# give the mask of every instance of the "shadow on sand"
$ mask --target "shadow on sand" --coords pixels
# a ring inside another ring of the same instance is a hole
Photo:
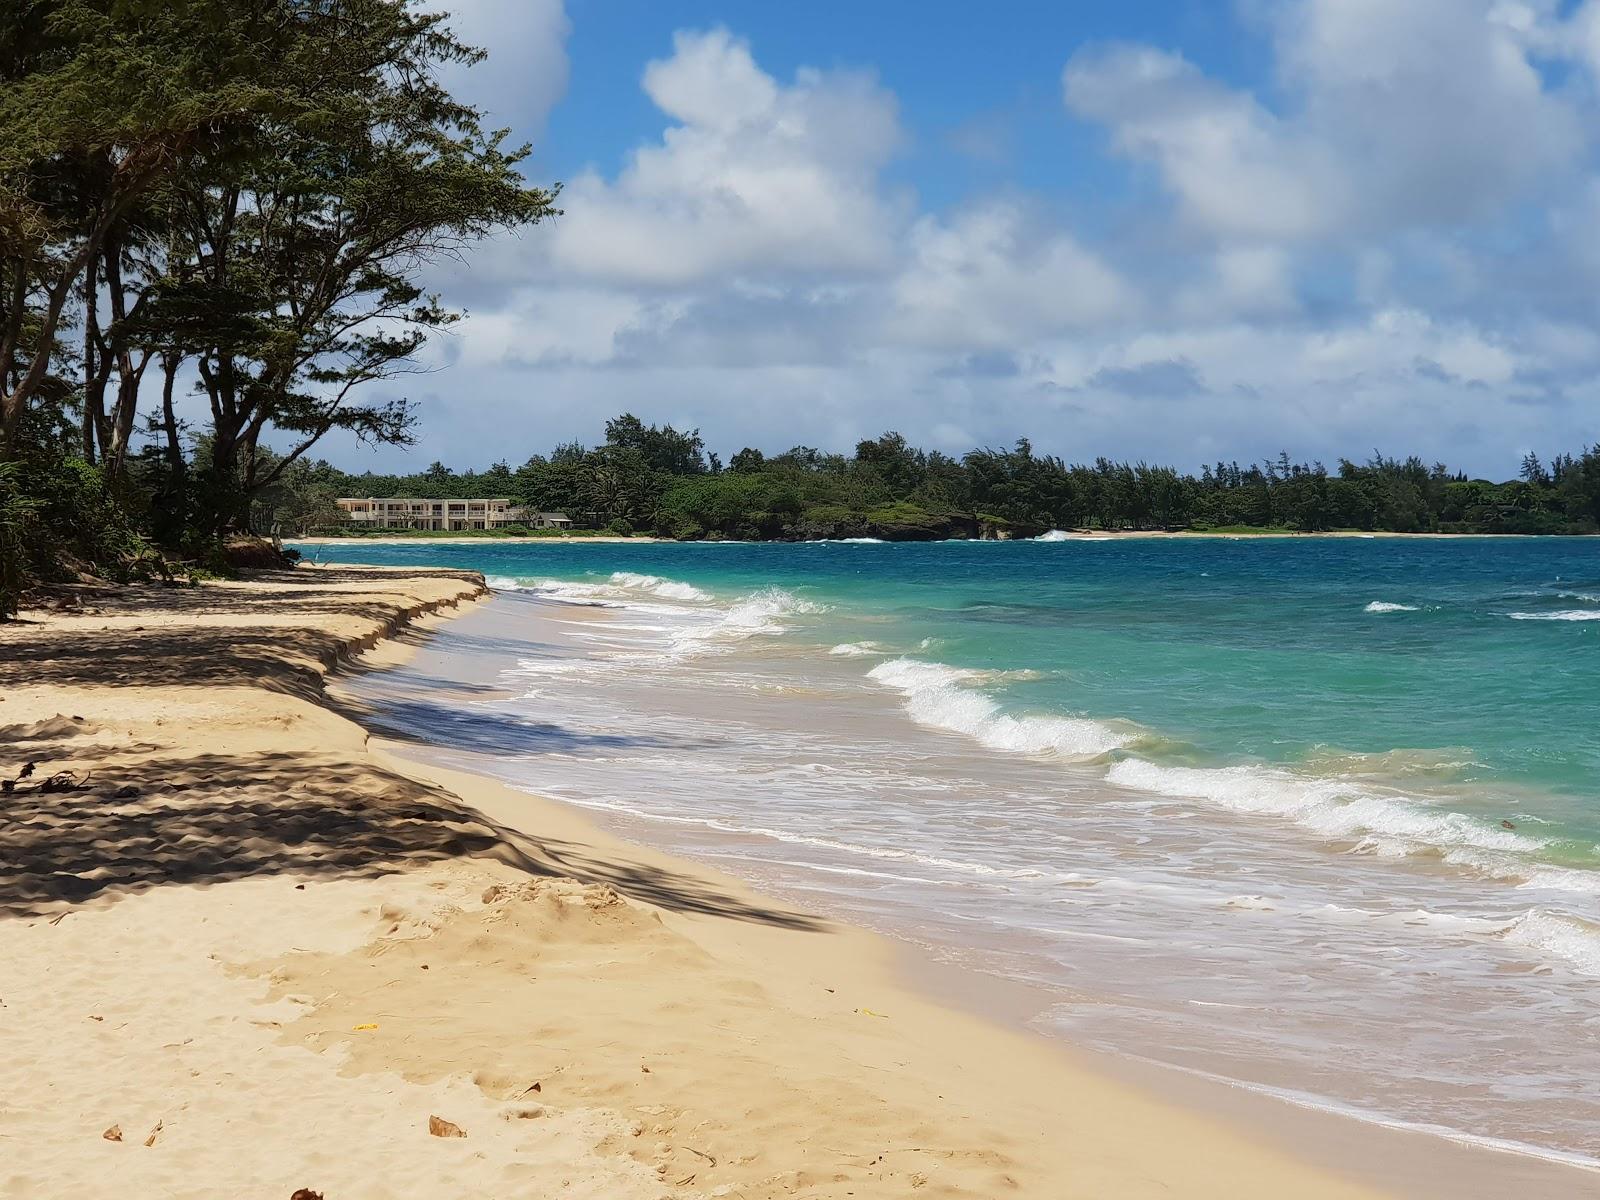
[[[269,754],[252,756],[203,755],[103,768],[81,790],[58,793],[24,790],[0,798],[0,917],[33,917],[107,894],[126,894],[165,884],[218,883],[264,873],[371,876],[447,858],[492,858],[535,876],[568,876],[586,883],[607,883],[625,895],[672,911],[697,913],[798,929],[821,929],[822,923],[804,914],[747,902],[688,875],[596,851],[579,843],[527,834],[497,824],[461,804],[451,793],[377,768],[318,762],[298,755]]]
[[[0,745],[0,779],[11,779],[29,759],[38,762],[34,775],[0,798],[0,917],[33,917],[96,898],[128,894],[163,885],[218,883],[264,873],[322,876],[373,875],[450,858],[489,858],[534,875],[573,877],[667,909],[812,931],[825,926],[810,916],[744,900],[691,876],[562,839],[544,838],[497,825],[446,791],[371,764],[301,753],[187,753],[169,746],[104,744],[93,724],[60,712],[6,725]],[[71,617],[45,626],[8,626],[0,638],[0,693],[41,684],[90,688],[236,685],[288,692],[323,703],[322,676],[304,662],[334,660],[341,644],[335,635],[298,626],[277,630],[225,619],[281,609],[287,615],[352,612],[389,624],[398,605],[328,590],[328,582],[358,583],[380,593],[395,575],[353,568],[251,575],[290,586],[266,596],[220,588],[73,589],[81,609],[120,616],[194,614],[208,621],[179,628],[76,628]],[[524,753],[533,739],[570,749],[613,748],[625,739],[577,734],[488,714],[457,721],[425,707],[407,717],[443,723],[450,741],[481,751],[514,742]],[[66,768],[91,778],[75,791],[44,792],[38,782]]]

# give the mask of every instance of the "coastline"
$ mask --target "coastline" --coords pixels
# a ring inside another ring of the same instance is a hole
[[[1388,531],[1267,531],[1221,532],[1193,530],[1135,530],[1089,531],[1060,531],[1048,541],[1160,540],[1183,539],[1252,540],[1261,539],[1415,539],[1434,540],[1457,539],[1523,539],[1594,536],[1600,535],[1406,532]],[[297,546],[343,546],[366,545],[403,546],[451,545],[630,544],[680,543],[676,540],[651,536],[622,537],[577,535],[545,538],[513,537],[474,537],[470,538],[408,537],[398,535],[391,537],[302,537],[285,539],[286,543]],[[993,539],[996,540],[1039,541],[1043,539]],[[774,542],[770,544],[807,544],[803,543]],[[956,541],[972,541],[981,539],[948,539]]]
[[[56,796],[23,791],[21,867],[1,893],[0,948],[21,967],[0,1016],[23,1050],[0,1073],[9,1096],[43,1099],[4,1113],[0,1190],[20,1195],[102,1190],[112,1178],[137,1194],[238,1194],[272,1180],[343,1196],[438,1194],[438,1186],[501,1196],[776,1196],[1027,1195],[1352,1196],[1381,1194],[1285,1151],[1295,1132],[1254,1136],[1190,1103],[1085,1066],[1064,1048],[923,998],[903,951],[881,938],[781,907],[722,874],[606,835],[572,808],[417,760],[351,723],[349,701],[325,676],[360,651],[363,671],[401,665],[440,621],[482,595],[482,582],[464,573],[303,568],[284,578],[187,590],[129,589],[0,633],[1,728],[48,771],[90,772],[95,782]],[[1457,1171],[1420,1171],[1437,1194],[1474,1195],[1508,1158],[1450,1150]],[[433,1115],[467,1130],[465,1141],[428,1135]]]
[[[1148,1099],[1212,1117],[1301,1161],[1386,1193],[1420,1197],[1565,1197],[1584,1185],[1583,1168],[1559,1157],[1418,1126],[1337,1108],[1323,1101],[1252,1089],[1246,1085],[1097,1051],[1041,1033],[1030,1021],[1060,998],[1027,985],[939,962],[931,953],[897,938],[846,927],[867,951],[857,969],[918,1005],[935,998],[948,1016],[951,1008],[1015,1032],[1025,1053],[1051,1055],[1065,1080],[1088,1074],[1092,1087],[1108,1081],[1131,1087]],[[748,895],[752,887],[665,838],[662,825],[543,797],[518,784],[499,783],[496,717],[441,732],[437,741],[375,733],[373,743],[456,790],[480,789],[510,824],[571,830],[570,840],[614,854],[640,856]],[[515,656],[517,638],[547,646],[547,639],[522,603],[509,609],[493,598],[421,648],[400,669],[342,683],[339,690],[356,692],[381,731],[392,728],[392,703],[410,720],[417,715],[409,700],[420,678],[446,707],[458,695],[488,702],[504,695],[496,666]],[[1082,1117],[1062,1115],[1056,1122],[1082,1123]],[[747,947],[738,956],[761,958]]]
[[[407,537],[398,535],[391,537],[301,537],[284,539],[287,544],[319,546],[330,545],[448,545],[513,544],[528,545],[552,543],[601,544],[610,543],[653,543],[665,540],[651,536],[621,536],[595,535],[565,535],[557,537]]]

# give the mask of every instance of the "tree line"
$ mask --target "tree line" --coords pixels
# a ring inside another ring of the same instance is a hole
[[[216,566],[229,537],[249,528],[254,503],[335,429],[378,444],[410,441],[416,413],[405,399],[371,399],[370,384],[408,372],[424,339],[459,316],[417,281],[427,267],[493,232],[553,215],[556,189],[531,186],[518,169],[528,153],[451,95],[440,76],[483,57],[451,35],[444,18],[405,0],[21,0],[0,7],[0,616],[29,584],[86,568],[117,576],[178,560]],[[190,427],[176,416],[191,389],[203,398],[204,418]]]
[[[1153,530],[1256,529],[1314,532],[1344,529],[1393,532],[1591,533],[1600,528],[1600,446],[1543,461],[1530,453],[1514,478],[1500,482],[1476,479],[1414,456],[1402,460],[1375,453],[1362,462],[1342,458],[1333,467],[1292,461],[1286,453],[1263,463],[1218,462],[1192,474],[1165,466],[1098,459],[1082,464],[1038,452],[1026,438],[1007,449],[975,449],[960,457],[916,448],[897,432],[859,442],[849,455],[800,446],[772,455],[745,447],[726,461],[707,451],[699,431],[652,425],[628,413],[607,422],[602,444],[563,444],[514,468],[502,461],[482,472],[455,472],[439,462],[414,475],[349,474],[321,461],[296,463],[263,499],[258,518],[298,532],[337,529],[342,518],[333,500],[344,495],[430,498],[505,497],[535,510],[565,512],[581,526],[619,533],[645,532],[680,539],[723,538],[790,540],[868,536],[891,540],[1036,535],[1051,529]]]

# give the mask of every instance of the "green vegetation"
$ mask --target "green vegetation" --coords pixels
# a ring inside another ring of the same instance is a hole
[[[916,449],[895,433],[859,443],[851,456],[798,447],[772,457],[746,447],[724,464],[706,450],[698,432],[650,426],[626,414],[607,423],[605,442],[594,449],[568,443],[513,470],[507,463],[457,474],[439,462],[418,475],[350,475],[324,463],[299,463],[284,476],[269,517],[299,531],[329,527],[339,519],[332,501],[339,496],[446,498],[501,495],[538,510],[567,512],[581,527],[682,538],[797,539],[864,537],[900,540],[1036,535],[1053,528],[1196,530],[1223,533],[1292,533],[1343,530],[1412,532],[1589,533],[1600,527],[1600,447],[1556,457],[1548,467],[1530,454],[1516,479],[1502,483],[1469,479],[1440,465],[1375,456],[1363,464],[1342,459],[1333,470],[1280,458],[1259,465],[1215,464],[1192,476],[1164,467],[1099,460],[1084,466],[1037,453],[1026,439],[1009,450],[975,450],[959,458]]]
[[[369,400],[367,385],[406,371],[426,337],[458,317],[415,283],[420,270],[488,233],[552,215],[555,191],[529,186],[517,169],[528,149],[509,146],[439,84],[440,71],[482,57],[408,0],[21,0],[0,10],[0,616],[14,609],[22,588],[86,569],[116,577],[166,568],[168,558],[217,563],[228,540],[299,494],[284,481],[324,435],[340,429],[372,442],[409,442],[416,417],[406,400]],[[188,430],[175,418],[174,389],[192,384],[209,406],[203,426]]]

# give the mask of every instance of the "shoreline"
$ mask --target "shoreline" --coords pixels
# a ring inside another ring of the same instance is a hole
[[[1191,530],[1135,530],[1091,531],[1055,531],[1063,536],[1045,538],[943,539],[933,544],[961,544],[984,541],[1044,542],[1199,539],[1231,540],[1390,539],[1450,540],[1465,539],[1541,539],[1600,536],[1595,534],[1538,534],[1365,531],[1268,531],[1222,532]],[[608,544],[771,544],[776,545],[841,544],[828,538],[805,543],[778,541],[744,543],[733,541],[685,540],[647,536],[620,537],[580,535],[542,538],[522,537],[394,537],[307,537],[283,539],[286,546],[377,546],[475,545]],[[885,539],[868,539],[866,544],[931,544],[918,541],[896,542]]]
[[[20,1195],[119,1190],[184,1197],[312,1187],[334,1197],[461,1193],[655,1200],[664,1194],[897,1198],[926,1185],[931,1195],[1352,1197],[1384,1194],[1457,1195],[1539,1169],[1477,1152],[1375,1156],[1369,1131],[1311,1161],[1287,1147],[1299,1134],[1265,1136],[1171,1096],[1181,1089],[1127,1083],[1083,1064],[1068,1048],[927,998],[894,943],[775,903],[721,873],[607,835],[570,808],[469,774],[418,764],[355,724],[335,669],[381,670],[405,663],[444,622],[485,611],[481,576],[343,566],[187,589],[78,589],[79,605],[0,630],[0,723],[10,744],[73,784],[58,793],[22,786],[9,798],[17,869],[0,877],[0,950],[16,967],[0,1018],[17,1050],[0,1068],[7,1095],[34,1099],[1,1111],[0,1191]],[[1368,1183],[1410,1169],[1416,1186],[1370,1188],[1334,1170],[1358,1160]]]
[[[1507,1195],[1560,1200],[1597,1174],[1594,1168],[1552,1152],[1471,1139],[1454,1131],[1433,1130],[1284,1096],[1237,1082],[1086,1047],[1032,1028],[1031,1019],[1044,992],[1030,985],[940,962],[916,945],[828,917],[828,934],[850,941],[844,955],[861,988],[891,998],[896,1015],[915,1010],[938,1029],[942,1045],[953,1036],[983,1053],[958,1057],[954,1073],[968,1079],[974,1071],[1050,1075],[1052,1087],[1109,1088],[1096,1104],[1138,1104],[1154,1111],[1138,1118],[1146,1130],[1165,1117],[1203,1120],[1216,1126],[1207,1139],[1231,1135],[1322,1177],[1322,1184],[1348,1186],[1362,1195],[1415,1197],[1419,1200],[1494,1200]],[[428,755],[373,734],[374,754],[397,769],[446,787],[504,819],[560,829],[564,837],[668,865],[681,874],[711,879],[729,892],[771,904],[736,876],[612,831],[589,810],[515,788],[470,770],[443,766]],[[735,939],[726,949],[730,956],[759,963],[764,981],[784,972],[793,947],[760,944],[759,937]],[[1142,1195],[1122,1177],[1110,1176],[1103,1194]],[[1218,1195],[1245,1196],[1257,1193],[1235,1176]],[[1284,1194],[1319,1196],[1316,1184],[1297,1179]],[[1188,1196],[1212,1195],[1191,1175],[1183,1175]]]
[[[904,1004],[929,1004],[1014,1033],[1019,1050],[1055,1057],[1067,1071],[1130,1088],[1155,1103],[1219,1117],[1224,1125],[1328,1173],[1342,1174],[1362,1185],[1417,1197],[1563,1196],[1593,1169],[1561,1155],[1398,1122],[1374,1113],[1357,1113],[1309,1098],[1298,1100],[1249,1085],[1085,1047],[1034,1028],[1030,1020],[1058,998],[1038,988],[937,961],[930,952],[888,934],[863,930],[846,915],[842,927],[870,960],[863,967]],[[669,864],[674,871],[713,879],[719,888],[752,894],[752,884],[679,850],[661,850],[648,821],[620,817],[558,800],[475,771],[470,753],[423,741],[391,741],[380,730],[372,736],[381,753],[463,794],[477,794],[480,806],[508,824],[562,828],[564,837]],[[448,690],[453,680],[484,701],[505,694],[481,661],[458,673],[440,660],[450,655],[451,628],[424,647],[416,670],[436,687]],[[492,594],[459,631],[469,646],[498,646],[524,628],[525,616],[497,623]],[[410,690],[401,660],[373,663],[378,670],[403,667],[394,681],[398,696]],[[361,698],[383,722],[384,696]],[[760,951],[745,946],[743,957]]]

